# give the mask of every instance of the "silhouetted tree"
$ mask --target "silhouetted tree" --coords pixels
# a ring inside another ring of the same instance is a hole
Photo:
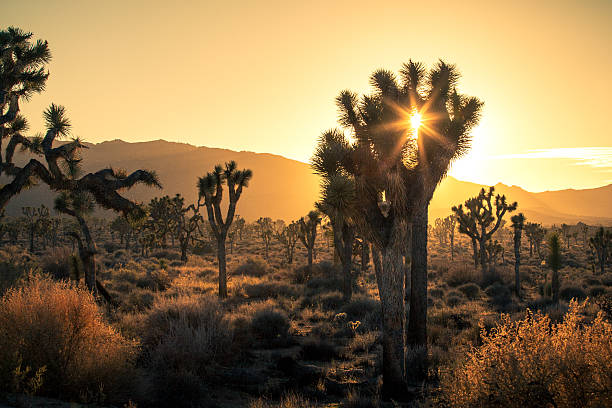
[[[553,301],[554,303],[558,303],[559,299],[559,291],[560,285],[559,280],[559,276],[558,272],[561,267],[561,252],[559,236],[556,232],[550,235],[548,242],[549,249],[548,264],[552,271],[552,279],[551,281]]]
[[[35,238],[40,225],[42,219],[49,216],[49,210],[46,206],[42,205],[39,207],[31,207],[27,206],[22,208],[22,213],[27,226],[29,238],[29,250],[32,254],[34,252]]]
[[[312,274],[313,252],[317,234],[317,227],[321,222],[321,217],[319,212],[315,210],[311,210],[307,216],[303,217],[298,221],[299,229],[299,237],[303,245],[306,247],[308,256],[308,273],[310,277]]]
[[[288,265],[293,263],[294,252],[295,246],[299,238],[299,224],[293,220],[289,225],[278,228],[275,232],[275,237],[283,246],[285,250]]]
[[[311,165],[315,172],[322,177],[321,190],[321,199],[316,205],[317,209],[328,217],[331,223],[334,243],[336,253],[342,265],[343,277],[343,296],[345,301],[351,300],[352,296],[353,277],[352,272],[352,258],[356,232],[357,202],[354,177],[339,166],[342,156],[347,150],[349,146],[343,134],[337,130],[332,130],[324,133],[320,138],[311,161]]]
[[[234,219],[237,203],[241,196],[244,187],[248,187],[248,183],[252,177],[252,171],[247,169],[241,170],[237,170],[237,165],[235,161],[226,162],[224,169],[220,164],[215,166],[214,170],[203,177],[199,178],[198,184],[200,197],[204,197],[204,200],[211,229],[217,241],[217,254],[219,265],[219,297],[223,298],[227,298],[227,281],[226,260],[225,243],[228,231]],[[223,194],[224,184],[227,185],[229,196],[229,206],[224,220],[221,209],[221,205]]]
[[[428,74],[422,64],[411,61],[403,66],[400,82],[391,71],[379,70],[372,74],[370,81],[375,89],[374,93],[361,98],[349,91],[343,91],[336,100],[340,110],[340,124],[348,129],[356,139],[354,144],[338,143],[332,148],[340,151],[338,165],[355,179],[355,187],[358,204],[356,222],[358,232],[374,245],[373,256],[383,311],[383,393],[385,397],[404,394],[406,382],[405,371],[405,350],[404,263],[403,256],[406,252],[406,243],[410,241],[411,271],[410,313],[408,327],[408,344],[427,349],[427,216],[429,203],[437,186],[446,173],[451,161],[469,149],[469,132],[478,121],[482,104],[478,99],[462,96],[454,89],[458,76],[455,67],[440,61]],[[418,132],[410,127],[410,115],[421,113],[425,123]]]
[[[155,173],[143,170],[138,170],[129,175],[109,168],[85,175],[79,178],[69,177],[62,171],[61,164],[78,157],[81,149],[86,147],[77,138],[53,148],[55,140],[69,135],[70,123],[64,107],[53,104],[43,113],[47,129],[45,135],[28,138],[22,134],[28,129],[27,120],[19,114],[19,102],[43,90],[48,76],[43,67],[51,57],[47,42],[39,41],[31,43],[32,34],[23,32],[17,28],[11,27],[0,32],[0,140],[10,139],[4,151],[4,160],[0,150],[0,175],[9,179],[0,189],[0,209],[5,207],[9,200],[37,180],[44,182],[55,192],[87,192],[91,194],[96,203],[105,208],[128,213],[139,209],[136,203],[120,195],[118,191],[141,184],[160,186]],[[22,148],[36,157],[29,160],[22,168],[13,162],[14,154],[17,148]],[[45,158],[42,162],[38,158]]]
[[[481,269],[485,272],[488,262],[486,248],[487,243],[498,229],[502,223],[503,217],[506,213],[514,211],[517,207],[517,203],[508,204],[505,195],[494,195],[494,187],[490,186],[488,192],[483,188],[477,196],[466,200],[465,205],[466,212],[462,205],[452,207],[453,212],[456,214],[459,225],[459,232],[468,235],[471,239],[479,244],[479,250]],[[491,202],[494,196],[496,201]]]
[[[271,240],[274,235],[274,231],[272,219],[269,217],[260,217],[256,222],[257,229],[258,233],[264,244],[264,256],[266,260],[269,258],[269,248]]]
[[[176,194],[173,198],[169,200],[169,211],[168,215],[174,220],[167,224],[173,226],[176,228],[175,234],[178,239],[181,252],[181,261],[185,263],[188,260],[187,253],[190,243],[192,243],[194,232],[198,231],[200,224],[203,220],[202,216],[200,215],[199,210],[201,205],[200,200],[197,205],[192,204],[186,207],[185,206],[184,199],[180,194]]]
[[[603,274],[607,262],[609,257],[612,250],[612,232],[604,230],[601,226],[597,231],[594,236],[589,239],[589,245],[594,254],[600,269],[600,273]]]
[[[522,296],[521,295],[520,286],[520,273],[521,251],[520,253],[521,245],[521,239],[525,221],[525,217],[522,212],[511,217],[512,226],[514,234],[514,243],[515,265],[515,292],[518,297]]]

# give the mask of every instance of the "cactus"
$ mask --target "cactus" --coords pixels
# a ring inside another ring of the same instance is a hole
[[[522,230],[523,232],[525,221],[525,217],[522,212],[518,214],[511,217],[512,226],[514,234],[513,239],[514,243],[515,263],[515,292],[518,298],[521,296],[520,285],[520,280],[521,244]]]
[[[597,231],[594,236],[589,239],[589,245],[592,252],[596,260],[600,270],[600,273],[603,274],[606,265],[609,261],[610,254],[612,251],[612,232],[604,230],[601,226]]]
[[[469,236],[476,250],[475,243],[479,244],[478,253],[480,256],[480,264],[484,273],[488,263],[486,247],[487,243],[502,224],[503,217],[506,213],[513,212],[518,206],[516,202],[508,204],[504,195],[496,195],[494,203],[492,201],[494,194],[494,187],[490,186],[488,192],[483,188],[478,196],[468,199],[465,203],[466,213],[462,205],[452,207],[452,211],[456,214],[459,225],[459,232]]]

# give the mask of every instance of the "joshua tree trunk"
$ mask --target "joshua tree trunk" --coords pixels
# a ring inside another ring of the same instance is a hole
[[[426,354],[427,336],[427,284],[428,280],[427,273],[427,245],[428,205],[425,208],[415,215],[411,231],[412,241],[411,246],[412,250],[411,265],[411,283],[410,310],[407,336],[409,346],[422,346]]]
[[[227,280],[226,261],[225,236],[221,235],[217,240],[218,247],[217,254],[219,266],[219,298],[227,298]]]
[[[482,271],[483,275],[486,271],[487,267],[487,259],[486,242],[484,238],[480,240],[479,245],[480,264]]]
[[[478,265],[478,251],[477,242],[473,237],[472,239],[473,257],[474,262],[474,266],[477,267]]]
[[[368,269],[369,261],[369,244],[364,240],[366,239],[362,238],[361,253],[361,273],[364,274]]]
[[[94,296],[97,296],[96,273],[95,255],[97,252],[96,247],[87,224],[82,216],[76,214],[76,218],[79,224],[84,242],[80,239],[76,240],[79,246],[79,254],[83,267],[86,286],[91,291]]]
[[[405,369],[405,315],[404,292],[404,272],[402,250],[397,244],[392,243],[381,250],[382,260],[382,270],[380,276],[380,285],[379,290],[381,302],[383,321],[382,334],[383,356],[383,384],[382,395],[387,398],[396,398],[406,394]]]
[[[352,250],[355,236],[354,229],[347,224],[345,222],[342,227],[342,234],[341,238],[337,232],[340,228],[338,225],[334,229],[334,238],[336,250],[342,264],[343,278],[343,297],[345,301],[349,301],[352,297],[352,288],[353,280],[351,268],[352,268]]]
[[[515,291],[516,295],[520,298],[521,294],[520,293],[520,263],[521,259],[520,248],[520,233],[515,232],[514,241],[515,263]]]
[[[557,270],[553,268],[552,273],[552,278],[551,285],[553,301],[554,303],[558,303],[559,299],[559,288],[560,284],[559,283],[559,279],[558,270]]]
[[[184,263],[186,263],[188,259],[187,254],[188,240],[186,239],[179,238],[179,242],[181,253],[181,261]]]

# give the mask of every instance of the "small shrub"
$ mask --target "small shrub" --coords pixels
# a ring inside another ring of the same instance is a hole
[[[180,252],[172,250],[166,249],[159,249],[153,252],[149,255],[153,258],[161,259],[165,259],[171,261],[181,260],[180,259],[181,255]]]
[[[476,272],[473,267],[469,266],[461,266],[459,267],[454,267],[450,268],[446,275],[445,279],[448,285],[452,287],[456,287],[468,283],[478,282],[478,276]]]
[[[612,335],[612,325],[600,315],[589,325],[581,324],[579,316],[580,305],[573,301],[562,323],[552,324],[547,315],[528,313],[525,319],[513,322],[506,314],[498,326],[491,331],[483,333],[483,345],[468,353],[466,360],[453,370],[442,377],[442,388],[449,406],[460,407],[528,407],[539,401],[544,406],[569,407],[589,407],[612,406],[612,375],[610,339]]]
[[[479,280],[479,284],[481,288],[486,288],[495,284],[505,284],[503,277],[497,269],[491,268],[484,272],[481,276]]]
[[[568,302],[573,299],[584,300],[587,296],[583,289],[575,286],[566,286],[561,289],[559,293],[560,298]]]
[[[319,361],[330,361],[338,357],[338,353],[334,344],[326,340],[320,339],[308,339],[302,346],[302,357],[304,360]]]
[[[271,342],[279,338],[287,338],[289,326],[289,321],[287,316],[284,312],[269,306],[266,306],[256,311],[253,316],[251,323],[251,328],[254,335],[257,339],[267,342]]]
[[[595,298],[596,297],[603,295],[607,293],[607,288],[603,286],[594,286],[590,288],[589,289],[589,297]]]
[[[297,292],[294,287],[286,284],[271,282],[264,282],[256,284],[246,285],[243,288],[244,292],[249,298],[258,299],[278,298],[279,297],[293,298],[297,296]]]
[[[481,292],[480,288],[477,284],[473,283],[469,283],[459,286],[458,290],[464,294],[468,299],[473,300],[479,297]]]
[[[282,397],[281,401],[277,404],[266,400],[261,398],[254,400],[249,403],[248,408],[315,408],[318,406],[309,400],[297,394],[289,393]]]
[[[0,390],[6,391],[17,368],[31,370],[32,375],[44,369],[41,380],[40,394],[84,401],[101,400],[106,396],[113,401],[125,401],[130,391],[133,358],[135,354],[135,345],[124,338],[106,323],[91,294],[84,289],[73,287],[67,282],[57,282],[48,277],[32,276],[22,287],[11,289],[0,299]],[[102,389],[104,394],[97,394]]]
[[[355,297],[348,303],[342,306],[339,311],[347,314],[348,320],[359,320],[363,319],[366,315],[373,312],[380,311],[380,302],[374,299],[367,297]]]
[[[56,248],[49,251],[40,258],[40,263],[42,271],[47,274],[56,279],[69,279],[72,265],[72,260],[73,252],[68,248],[64,247],[62,248]]]
[[[509,288],[500,282],[496,282],[490,286],[485,289],[485,293],[490,297],[490,302],[494,305],[498,307],[503,307],[511,302],[511,292]]]
[[[430,289],[428,293],[432,298],[437,299],[441,299],[444,295],[445,291],[439,288],[432,288],[434,289]]]
[[[448,295],[445,300],[446,304],[450,307],[454,307],[464,302],[462,301],[464,300],[462,296],[452,295]]]
[[[171,284],[171,280],[167,272],[163,269],[158,269],[146,273],[146,275],[142,277],[137,279],[135,283],[137,287],[154,291],[164,291],[168,289]]]
[[[265,275],[269,272],[269,267],[265,260],[261,258],[257,257],[248,257],[246,262],[236,268],[233,273],[235,275],[240,275],[257,277],[261,277]]]

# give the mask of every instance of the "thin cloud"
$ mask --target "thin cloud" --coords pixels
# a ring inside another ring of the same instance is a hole
[[[565,148],[543,149],[536,149],[523,153],[492,156],[491,159],[560,159],[573,160],[575,165],[584,165],[594,167],[600,169],[608,169],[612,172],[612,147],[581,147],[577,148]]]

